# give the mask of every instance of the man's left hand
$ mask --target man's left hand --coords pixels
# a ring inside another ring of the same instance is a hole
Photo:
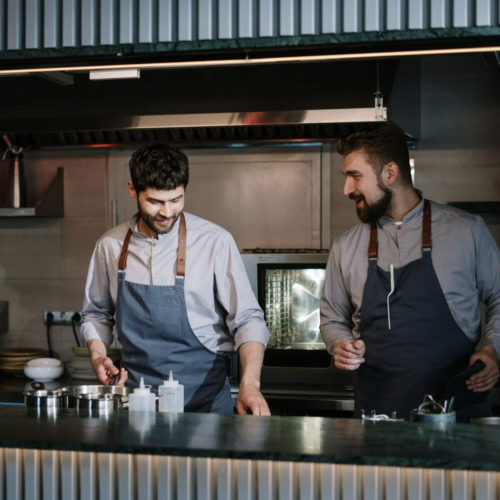
[[[486,367],[480,372],[474,375],[468,380],[466,382],[468,389],[477,392],[485,392],[491,390],[498,381],[499,380],[500,372],[498,366],[499,356],[495,349],[490,346],[485,346],[481,351],[470,357],[470,365],[473,365],[479,358],[485,363]]]
[[[271,414],[268,405],[262,394],[257,386],[250,384],[242,384],[240,386],[236,407],[237,411],[239,415],[246,415],[249,409],[253,415],[270,416]]]

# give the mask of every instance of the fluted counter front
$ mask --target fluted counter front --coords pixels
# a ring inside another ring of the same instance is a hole
[[[106,417],[84,414],[77,414],[76,410],[60,410],[52,414],[39,414],[21,407],[0,407],[0,499],[45,498],[132,498],[149,499],[164,498],[195,499],[331,499],[406,498],[411,499],[498,498],[500,472],[500,427],[460,424],[439,428],[428,424],[373,422],[362,423],[358,420],[299,417],[247,417],[214,415],[149,413],[120,411]]]

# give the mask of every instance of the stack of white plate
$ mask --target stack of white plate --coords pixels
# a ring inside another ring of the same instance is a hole
[[[73,351],[75,355],[70,358],[70,362],[67,365],[73,379],[82,380],[90,380],[94,381],[98,380],[91,363],[90,358],[90,354],[87,347],[72,347]],[[114,362],[115,366],[119,366],[119,362],[121,355],[121,349],[110,348],[107,354]]]

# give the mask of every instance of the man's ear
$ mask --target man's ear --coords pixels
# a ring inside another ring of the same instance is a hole
[[[399,176],[399,169],[398,165],[394,162],[390,162],[384,166],[384,172],[386,180],[388,187],[392,187]]]
[[[127,181],[127,185],[130,197],[136,199],[137,199],[138,196],[133,185],[132,181],[128,180],[130,181]]]

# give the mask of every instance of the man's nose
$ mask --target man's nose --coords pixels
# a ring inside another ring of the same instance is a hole
[[[173,217],[174,213],[174,211],[172,207],[169,203],[166,203],[166,204],[162,206],[162,215],[167,218],[169,218]]]
[[[354,192],[353,184],[351,180],[352,179],[346,178],[345,180],[343,192],[344,195],[347,196],[352,193]]]

